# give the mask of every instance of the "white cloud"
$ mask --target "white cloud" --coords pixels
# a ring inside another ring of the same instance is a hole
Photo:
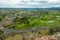
[[[52,3],[56,3],[60,2],[59,0],[50,0],[47,2]]]
[[[16,4],[19,0],[0,0],[1,5],[12,5]]]
[[[28,8],[31,7],[38,7],[36,8],[40,7],[44,8],[49,7],[60,7],[60,1],[58,0],[0,0],[0,7],[14,7],[12,8],[17,7],[17,8],[20,7],[24,8],[25,6],[25,8],[28,7]]]

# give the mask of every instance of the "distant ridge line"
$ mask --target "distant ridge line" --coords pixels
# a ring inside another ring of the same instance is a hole
[[[0,8],[0,10],[60,10],[60,8]]]

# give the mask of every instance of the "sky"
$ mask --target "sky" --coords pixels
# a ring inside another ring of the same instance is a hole
[[[60,0],[0,0],[0,8],[47,8],[56,7],[60,7]]]

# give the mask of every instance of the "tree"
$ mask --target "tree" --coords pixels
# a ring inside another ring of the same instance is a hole
[[[29,24],[29,18],[27,17],[22,17],[24,18],[20,18],[20,22],[25,24]]]
[[[60,32],[60,26],[56,26],[55,28],[57,32]]]
[[[49,35],[50,33],[51,35],[57,32],[55,27],[50,27],[49,31]]]

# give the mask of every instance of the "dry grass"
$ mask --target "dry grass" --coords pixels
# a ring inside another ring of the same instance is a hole
[[[22,40],[23,36],[21,34],[17,34],[12,37],[13,36],[11,36],[5,39],[6,40]]]

